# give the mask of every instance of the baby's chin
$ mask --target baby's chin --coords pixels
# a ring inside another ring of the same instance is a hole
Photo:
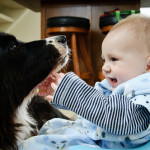
[[[116,82],[115,86],[111,86],[112,90],[112,92],[121,84],[117,83]]]
[[[115,88],[112,87],[112,92],[113,92]]]
[[[117,88],[119,84],[118,84],[114,86],[113,86],[110,84],[112,92]]]
[[[115,87],[111,86],[112,92],[120,85],[125,82],[121,82],[123,83],[117,83],[117,85]]]

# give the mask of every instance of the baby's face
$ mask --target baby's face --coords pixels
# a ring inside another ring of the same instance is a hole
[[[147,65],[146,60],[148,56],[148,52],[146,50],[144,51],[143,47],[140,41],[133,36],[133,33],[129,33],[129,31],[125,30],[119,31],[113,31],[108,34],[104,40],[102,44],[102,59],[104,60],[104,64],[102,68],[103,73],[107,81],[108,81],[112,88],[112,90],[118,86],[120,84],[127,81],[128,80],[146,72],[146,69]]]

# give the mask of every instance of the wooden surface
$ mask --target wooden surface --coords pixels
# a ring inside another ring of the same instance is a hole
[[[41,3],[47,3],[51,5],[52,6],[56,4],[59,5],[67,5],[65,4],[70,5],[88,5],[103,4],[116,4],[114,3],[119,4],[134,4],[138,2],[140,2],[140,0],[128,0],[124,1],[118,0],[73,0],[75,1],[71,0],[73,1],[69,0],[41,0]]]
[[[75,71],[76,73],[80,78],[80,72],[79,63],[77,51],[77,38],[75,33],[73,33],[71,37],[71,42],[72,40],[71,45],[71,46],[73,50],[72,51],[73,64],[74,68],[73,66],[74,69],[74,73]]]

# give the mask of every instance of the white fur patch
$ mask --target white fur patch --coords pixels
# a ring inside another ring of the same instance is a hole
[[[37,123],[36,122],[28,113],[27,110],[28,105],[33,97],[33,96],[37,94],[37,90],[35,87],[26,98],[25,96],[23,103],[18,108],[16,112],[16,115],[15,122],[24,125],[20,127],[19,130],[21,130],[17,133],[17,137],[15,137],[19,140],[23,140],[31,136],[30,134],[32,133],[30,132],[35,130],[35,129],[33,130],[33,128],[31,128],[30,124],[34,125],[35,127]],[[36,129],[37,131],[39,130],[37,129]]]

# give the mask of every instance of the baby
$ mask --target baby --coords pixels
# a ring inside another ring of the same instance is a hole
[[[53,74],[53,82],[49,83],[48,90],[52,90],[56,92],[50,94],[47,98],[55,103],[66,107],[79,115],[78,119],[75,121],[70,121],[62,119],[54,119],[45,124],[47,130],[42,129],[45,133],[49,134],[49,138],[53,138],[53,143],[59,142],[63,139],[68,146],[63,148],[66,149],[70,146],[75,145],[83,144],[91,146],[97,146],[97,147],[118,149],[138,147],[150,140],[150,63],[150,18],[140,14],[130,15],[130,16],[116,24],[107,35],[102,44],[102,58],[104,62],[102,69],[105,79],[101,82],[96,83],[94,88],[88,85],[81,79],[73,73],[71,71],[65,75],[62,73],[57,73]],[[51,150],[53,149],[53,145],[49,144]]]

